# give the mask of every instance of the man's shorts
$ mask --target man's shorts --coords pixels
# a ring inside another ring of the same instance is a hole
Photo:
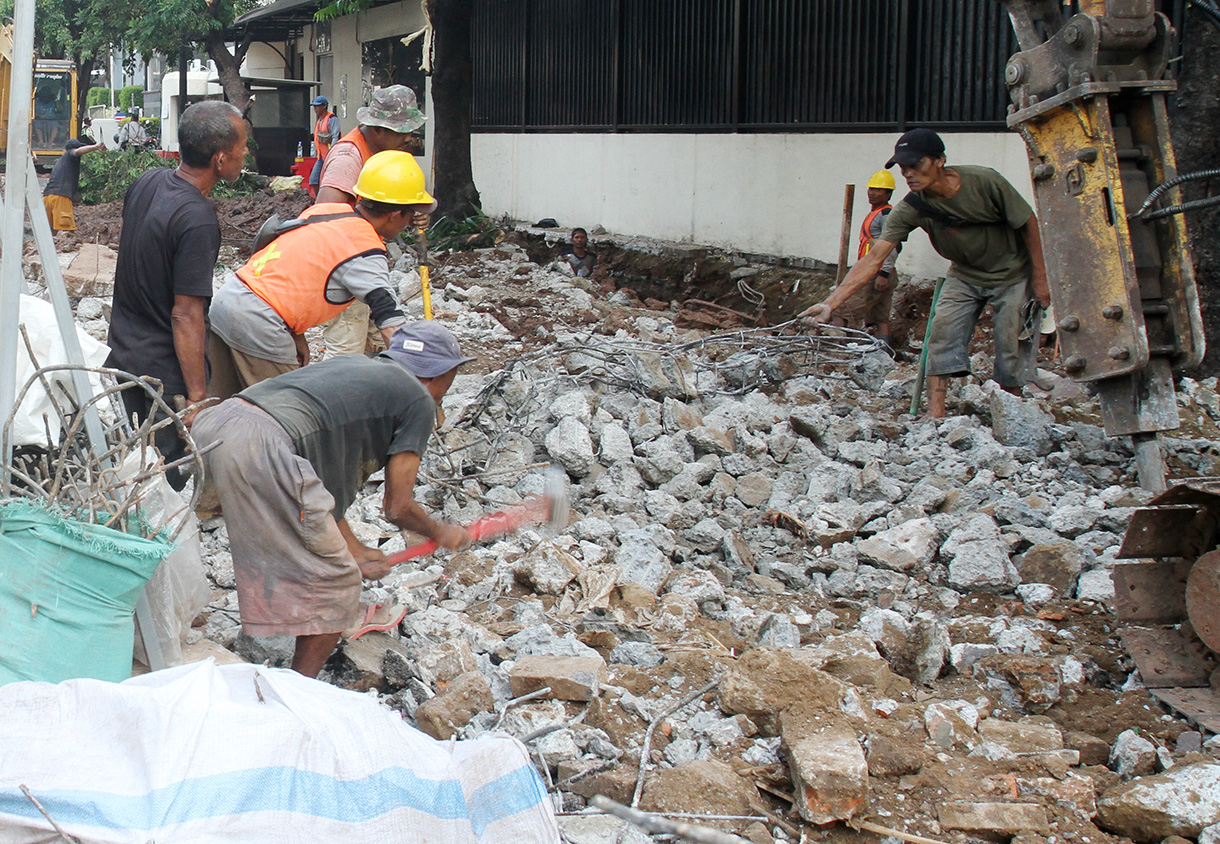
[[[1033,295],[1029,279],[1024,278],[996,287],[983,287],[948,276],[942,286],[929,339],[926,374],[933,376],[957,376],[970,374],[969,347],[978,319],[986,305],[990,304],[993,310],[995,357],[993,379],[1003,387],[1021,387],[1033,374],[1033,343],[1018,340],[1022,327],[1022,307]]]
[[[76,230],[73,204],[70,198],[56,195],[47,195],[43,197],[45,207],[51,227],[55,231],[72,231]]]
[[[210,396],[227,399],[246,388],[262,381],[299,368],[297,363],[286,364],[252,356],[231,347],[213,331],[209,333],[207,357],[211,366],[211,372],[208,384]]]
[[[314,635],[341,632],[357,619],[363,577],[333,517],[334,500],[308,461],[296,454],[287,432],[268,413],[237,397],[198,413],[191,432],[200,447],[216,446],[204,455],[206,470],[218,489],[226,521],[236,580],[242,626],[247,635],[259,637]]]

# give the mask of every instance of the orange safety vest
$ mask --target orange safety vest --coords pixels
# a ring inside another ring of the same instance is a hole
[[[339,304],[326,300],[326,285],[334,271],[346,262],[358,257],[386,253],[386,247],[370,222],[345,203],[322,203],[305,209],[299,218],[327,217],[285,232],[255,254],[235,274],[282,318],[293,333],[299,334],[336,316],[352,304],[352,297]]]
[[[860,231],[860,244],[857,259],[862,259],[871,250],[870,231],[871,224],[877,216],[892,210],[892,205],[886,204],[873,210],[867,215],[862,224]]]
[[[317,159],[324,159],[331,145],[318,140],[321,133],[327,130],[330,119],[334,117],[334,113],[328,112],[316,122],[313,137],[316,154]]]

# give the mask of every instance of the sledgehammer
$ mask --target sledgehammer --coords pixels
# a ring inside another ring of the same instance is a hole
[[[557,530],[566,526],[569,513],[569,500],[562,473],[556,469],[548,472],[544,493],[515,506],[484,516],[465,528],[472,542],[479,542],[511,534],[526,525],[545,524]],[[437,542],[431,540],[387,556],[386,563],[392,566],[432,553],[439,547]]]

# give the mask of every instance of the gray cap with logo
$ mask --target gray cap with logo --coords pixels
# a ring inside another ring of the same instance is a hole
[[[382,127],[403,134],[408,133],[422,126],[427,117],[418,108],[416,96],[411,88],[401,85],[393,85],[374,91],[369,105],[359,108],[356,115],[358,123],[362,125]]]
[[[420,378],[435,378],[464,363],[474,361],[474,357],[462,356],[456,339],[450,331],[434,321],[424,320],[401,325],[393,334],[389,346],[381,355],[392,359]]]

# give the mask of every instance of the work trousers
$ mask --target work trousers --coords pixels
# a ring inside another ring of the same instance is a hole
[[[944,281],[937,304],[928,345],[927,374],[933,376],[953,376],[966,375],[970,373],[969,346],[978,320],[986,305],[992,306],[995,350],[993,379],[1004,388],[1021,388],[1033,375],[1034,341],[1019,339],[1022,332],[1022,307],[1032,296],[1031,283],[1026,277],[997,287],[985,287],[948,276]]]

